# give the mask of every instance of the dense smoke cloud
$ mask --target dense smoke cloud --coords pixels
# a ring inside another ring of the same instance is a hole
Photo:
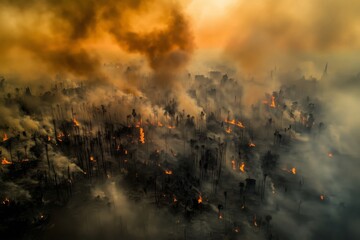
[[[318,69],[310,63],[317,64],[328,61],[334,53],[338,55],[350,50],[359,49],[358,37],[360,33],[358,27],[360,20],[358,13],[360,9],[359,1],[326,1],[322,0],[297,2],[289,1],[255,0],[257,1],[246,1],[230,2],[227,12],[214,20],[211,29],[204,24],[199,26],[199,31],[204,36],[199,36],[200,43],[212,47],[226,46],[225,54],[236,60],[241,71],[253,75],[259,74],[257,70],[268,71],[276,66],[283,68],[303,67],[309,73]],[[348,58],[352,55],[350,51]]]
[[[114,38],[119,46],[126,51],[140,53],[146,57],[150,66],[155,73],[154,80],[163,83],[174,81],[178,71],[183,70],[184,65],[189,59],[193,46],[190,28],[186,18],[179,4],[162,1],[89,1],[85,2],[69,1],[4,1],[0,4],[2,9],[1,15],[2,25],[0,34],[3,41],[1,48],[3,55],[3,71],[15,70],[20,71],[25,69],[19,61],[11,61],[16,54],[24,54],[24,62],[33,57],[41,62],[33,63],[31,73],[34,74],[39,66],[44,66],[53,73],[59,72],[93,80],[103,80],[107,77],[101,67],[103,60],[91,49],[91,44],[101,42],[103,38]],[[149,20],[146,29],[138,28],[135,19],[143,18]],[[27,59],[27,54],[31,55]]]

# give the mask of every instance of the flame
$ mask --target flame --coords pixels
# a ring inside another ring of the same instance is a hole
[[[293,167],[291,170],[291,173],[295,175],[296,173],[296,168]]]
[[[77,118],[73,118],[73,122],[74,126],[80,126],[79,122],[75,119]]]
[[[219,212],[219,216],[218,217],[219,219],[223,219],[223,216],[221,212]]]
[[[50,142],[51,141],[51,137],[49,136],[47,136],[47,140]]]
[[[330,158],[334,157],[333,156],[333,155],[330,151],[328,154],[329,159]]]
[[[13,163],[9,161],[4,157],[3,158],[1,162],[2,165],[10,165]]]
[[[249,145],[249,147],[255,147],[256,145],[252,142],[250,142]]]
[[[140,128],[140,132],[139,141],[142,145],[143,144],[145,143],[145,136],[143,128]]]
[[[232,167],[232,169],[235,170],[236,169],[236,165],[235,160],[233,160],[231,161]]]
[[[198,204],[202,203],[203,202],[202,197],[203,196],[199,195],[198,200]]]
[[[322,202],[325,198],[325,196],[324,195],[320,195],[320,199]]]
[[[90,161],[95,162],[96,162],[96,161],[93,156],[90,156]]]
[[[3,140],[4,142],[8,140],[8,136],[5,132],[4,135]]]
[[[128,153],[128,151],[126,150],[124,152],[126,156]]]
[[[172,170],[165,170],[165,174],[168,175],[172,175],[173,174]]]
[[[163,124],[159,121],[158,120],[157,126],[159,127],[163,127]]]
[[[6,197],[5,198],[2,202],[2,204],[7,205],[11,204],[10,203],[10,199]]]
[[[271,102],[270,107],[275,108],[276,106],[275,102],[275,98],[273,95],[271,98]]]
[[[231,126],[227,127],[225,131],[228,133],[231,133],[232,131],[230,127]]]
[[[173,197],[173,202],[176,203],[178,201],[175,195]]]
[[[241,172],[245,172],[244,167],[245,169],[245,164],[246,163],[242,162],[239,168]]]
[[[62,142],[62,137],[66,136],[61,132],[57,135],[57,140],[61,142]]]
[[[245,127],[242,122],[238,121],[234,120],[236,119],[231,120],[225,119],[225,122],[229,124],[237,126],[241,128],[245,128]]]
[[[253,219],[253,223],[256,228],[258,225],[256,219],[256,214],[255,214]]]
[[[169,125],[168,128],[171,129],[175,129],[177,127]]]

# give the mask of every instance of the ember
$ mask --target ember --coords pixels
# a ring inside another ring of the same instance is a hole
[[[173,174],[172,170],[165,170],[165,174],[168,175],[172,175]]]
[[[291,171],[291,173],[295,175],[296,173],[296,168],[292,168]]]
[[[200,194],[197,201],[198,201],[198,204],[201,204],[203,200],[202,201],[202,196]]]
[[[4,142],[8,140],[8,136],[5,132],[4,135],[3,140]]]
[[[145,142],[145,136],[143,128],[140,128],[139,133],[140,134],[139,137],[139,142],[142,144],[146,143]]]
[[[239,168],[241,172],[245,172],[245,164],[246,163],[242,162]]]
[[[79,122],[75,119],[77,118],[73,118],[73,122],[74,126],[80,126]]]
[[[324,195],[320,195],[320,200],[323,201],[324,201],[325,197]]]
[[[2,162],[1,160],[2,165],[10,165],[13,163],[9,161],[4,157],[3,156]]]
[[[271,102],[270,107],[275,108],[276,107],[275,98],[273,95],[271,98]]]

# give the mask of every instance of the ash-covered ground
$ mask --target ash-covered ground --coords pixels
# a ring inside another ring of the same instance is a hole
[[[1,85],[2,138],[1,145],[1,239],[232,239],[353,239],[358,234],[357,205],[354,197],[359,193],[354,181],[359,180],[354,171],[357,159],[347,148],[348,141],[353,141],[351,136],[344,137],[339,122],[345,115],[336,119],[330,114],[333,103],[325,91],[324,80],[298,78],[294,75],[272,92],[267,93],[255,104],[244,107],[242,81],[219,71],[212,71],[205,75],[187,76],[187,93],[196,106],[204,107],[193,115],[185,109],[180,109],[176,99],[159,99],[157,104],[145,97],[122,93],[111,87],[76,85],[60,79],[51,89],[18,88],[3,78]]]

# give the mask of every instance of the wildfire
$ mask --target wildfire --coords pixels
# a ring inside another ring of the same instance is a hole
[[[57,135],[57,140],[61,142],[62,142],[62,137],[66,136],[61,132]]]
[[[229,124],[237,126],[241,128],[245,128],[245,127],[242,122],[238,121],[234,120],[236,119],[231,120],[225,119],[225,122]]]
[[[140,132],[139,141],[142,145],[143,144],[145,143],[145,136],[143,128],[140,128]]]
[[[320,195],[320,200],[323,201],[324,201],[325,197],[324,195]]]
[[[157,126],[159,127],[163,127],[163,124],[159,121],[158,120]]]
[[[3,140],[4,142],[8,140],[8,136],[5,132],[4,135]]]
[[[293,167],[291,170],[291,173],[295,175],[296,173],[296,168]]]
[[[245,172],[245,164],[246,163],[242,162],[239,168],[241,172]]]
[[[236,169],[236,165],[235,160],[233,160],[231,161],[232,167],[232,169],[235,170]]]
[[[202,197],[203,196],[199,195],[198,200],[198,204],[202,203],[203,199],[202,201]]]
[[[74,126],[80,126],[79,122],[75,119],[77,118],[73,118],[73,122]]]
[[[249,145],[249,147],[255,147],[256,145],[252,142],[250,142]]]
[[[3,205],[9,205],[10,203],[10,199],[6,197],[2,202]]]
[[[275,102],[275,98],[273,95],[271,98],[271,102],[270,107],[275,108],[276,106]]]
[[[173,202],[176,203],[178,201],[175,195],[173,197]]]
[[[3,158],[1,162],[2,165],[10,165],[13,163],[9,161],[4,157]]]
[[[218,216],[219,219],[223,219],[223,216],[221,212],[220,212]]]
[[[169,129],[175,129],[177,127],[169,125],[168,128]]]
[[[47,136],[47,140],[50,142],[51,141],[51,137],[49,136]]]
[[[227,127],[225,131],[228,133],[231,133],[232,131],[230,127],[231,126]]]
[[[93,156],[90,156],[90,161],[95,162],[96,162],[96,161]]]
[[[165,170],[165,174],[168,175],[172,175],[173,174],[172,170]]]
[[[328,154],[329,159],[330,158],[334,157],[333,156],[333,155],[330,151]]]

